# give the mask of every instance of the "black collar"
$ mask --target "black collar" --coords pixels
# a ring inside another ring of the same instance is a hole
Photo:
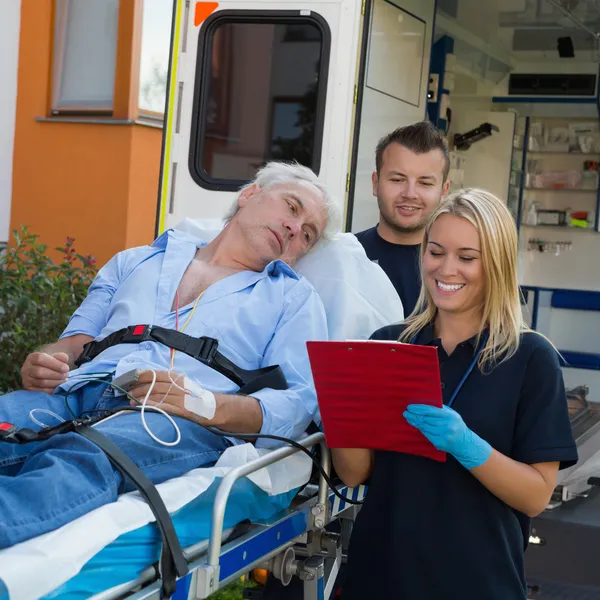
[[[416,336],[416,343],[422,345],[433,345],[438,347],[441,346],[441,338],[434,338],[434,325],[432,321],[422,329]],[[474,351],[477,349],[477,345],[479,334],[477,334],[457,345],[470,345]]]

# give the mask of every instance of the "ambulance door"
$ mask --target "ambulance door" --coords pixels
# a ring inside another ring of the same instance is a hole
[[[369,24],[366,42],[366,59],[362,74],[362,105],[358,127],[358,142],[354,156],[347,216],[347,227],[355,233],[377,224],[379,217],[377,202],[372,193],[371,175],[375,167],[375,149],[380,138],[399,127],[423,120],[426,115],[430,59],[436,2],[432,0],[372,0],[370,4]]]
[[[218,2],[175,2],[157,224],[157,234],[185,219],[222,219],[229,210],[238,189],[253,178],[258,168],[273,159],[295,160],[314,169],[331,188],[343,204],[347,177],[355,79],[357,70],[358,36],[361,20],[361,2],[354,0],[285,0],[275,1],[225,0]]]

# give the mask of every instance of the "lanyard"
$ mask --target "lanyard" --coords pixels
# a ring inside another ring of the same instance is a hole
[[[474,357],[471,363],[458,384],[447,404],[448,407],[451,407],[463,386],[472,372],[476,365],[480,355],[484,348],[488,338],[487,332],[483,335]],[[415,344],[420,333],[419,331],[413,338],[410,343]]]

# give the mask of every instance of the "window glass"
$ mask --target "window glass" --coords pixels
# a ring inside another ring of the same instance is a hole
[[[141,111],[164,114],[168,73],[173,3],[166,0],[144,0],[141,48],[139,97],[138,106]]]
[[[115,79],[119,0],[57,0],[54,47],[53,108],[55,112],[61,110],[112,110]]]
[[[320,131],[322,127],[324,94],[326,83],[323,70],[325,39],[319,23],[304,19],[297,22],[244,22],[233,18],[216,21],[207,31],[203,65],[196,66],[206,78],[196,91],[202,96],[197,99],[197,141],[193,163],[197,174],[203,181],[218,180],[244,181],[251,179],[259,167],[269,160],[295,160],[318,171],[320,156]]]

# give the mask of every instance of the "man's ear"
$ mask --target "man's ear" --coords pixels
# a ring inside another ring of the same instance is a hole
[[[242,191],[238,196],[238,205],[241,209],[247,202],[251,198],[259,193],[261,189],[259,185],[255,183],[249,186]]]
[[[448,179],[443,185],[442,189],[441,198],[443,200],[447,194],[450,186],[451,185],[451,181]]]
[[[377,187],[378,189],[378,175],[376,171],[375,170],[372,174],[372,178],[373,196],[377,197],[378,196],[378,192]]]

